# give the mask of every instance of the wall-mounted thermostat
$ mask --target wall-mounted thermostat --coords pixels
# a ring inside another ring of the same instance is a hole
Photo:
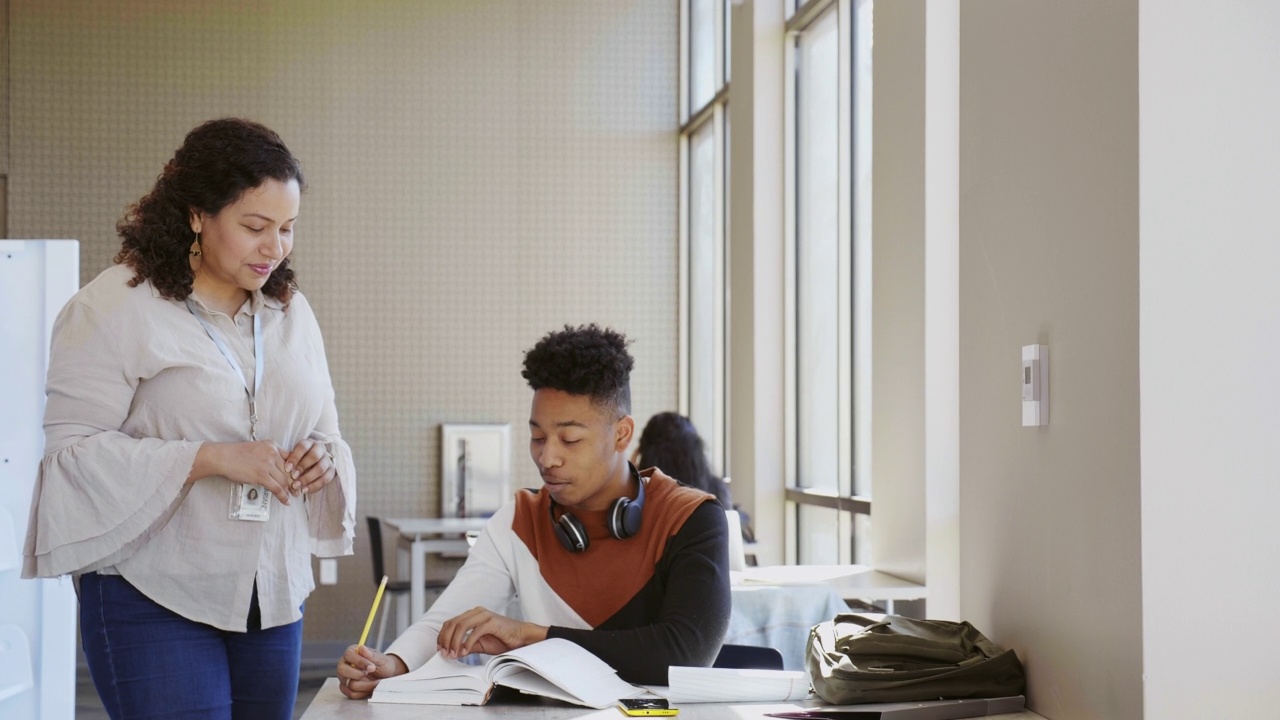
[[[1048,375],[1049,361],[1047,345],[1029,345],[1022,347],[1022,374],[1021,378],[1022,418],[1022,426],[1047,426],[1049,421],[1049,379]]]

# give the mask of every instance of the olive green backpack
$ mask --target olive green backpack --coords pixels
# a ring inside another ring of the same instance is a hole
[[[1025,694],[1025,671],[1015,653],[998,647],[967,622],[916,619],[892,615],[864,615],[841,612],[834,620],[814,625],[809,635],[807,665],[814,691],[826,702],[839,705],[955,699],[1008,697]]]

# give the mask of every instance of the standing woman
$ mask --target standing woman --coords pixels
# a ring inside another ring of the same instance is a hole
[[[72,574],[78,581],[82,644],[95,685],[111,718],[291,718],[297,687],[304,599],[314,587],[310,558],[351,554],[355,514],[355,475],[350,448],[341,438],[320,329],[289,265],[303,181],[300,165],[276,133],[254,122],[222,118],[192,129],[149,193],[129,209],[116,228],[124,241],[113,265],[80,290],[63,309],[54,325],[47,386],[46,446],[37,481],[25,551],[24,578]]]

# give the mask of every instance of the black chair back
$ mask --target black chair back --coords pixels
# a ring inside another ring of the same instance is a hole
[[[784,670],[783,658],[777,649],[771,647],[724,644],[713,664],[715,668]]]
[[[382,536],[380,518],[373,516],[367,516],[369,539],[372,555],[373,578],[375,585],[380,584],[385,572],[383,557]]]

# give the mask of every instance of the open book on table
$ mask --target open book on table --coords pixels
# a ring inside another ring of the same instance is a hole
[[[673,704],[712,702],[778,702],[799,700],[808,696],[810,691],[810,682],[807,673],[800,671],[714,668],[671,666],[668,671],[668,687],[648,687],[649,691],[666,699]]]
[[[575,643],[560,638],[553,638],[490,657],[483,665],[468,665],[437,654],[421,667],[404,675],[382,680],[375,689],[369,701],[377,702],[445,705],[484,705],[496,684],[526,693],[544,696],[573,704],[602,709],[614,705],[619,698],[642,696],[645,691],[621,680],[610,666]]]

